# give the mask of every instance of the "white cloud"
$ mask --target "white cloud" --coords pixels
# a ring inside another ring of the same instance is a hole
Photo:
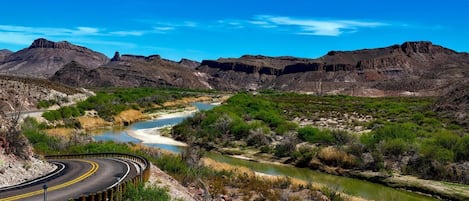
[[[169,26],[165,26],[163,27],[154,27],[155,30],[160,31],[168,31],[173,30],[176,28],[174,27]]]
[[[99,34],[99,30],[98,28],[90,27],[77,27],[75,32],[73,32],[74,34],[81,35],[92,35]]]
[[[40,36],[35,35],[31,34],[19,34],[16,32],[1,32],[0,30],[0,43],[3,43],[17,45],[22,45],[22,46],[31,44],[31,42],[35,39],[39,38]]]
[[[252,24],[260,26],[264,28],[274,28],[279,27],[288,28],[292,31],[297,34],[308,35],[331,36],[338,36],[346,32],[353,32],[360,28],[371,28],[388,25],[381,22],[373,22],[353,20],[334,20],[302,19],[294,18],[290,17],[278,16],[260,15],[262,16],[256,16],[254,20],[248,22]]]
[[[126,43],[115,41],[106,36],[120,37],[133,36],[141,36],[147,32],[141,31],[117,31],[105,32],[104,29],[82,26],[74,28],[65,28],[43,27],[33,27],[9,25],[0,25],[0,43],[13,45],[24,46],[31,44],[32,41],[38,38],[46,38],[52,40],[67,40],[74,43],[106,45],[110,46],[127,47],[134,47],[135,45],[131,43]]]
[[[108,33],[111,35],[120,36],[141,36],[145,34],[145,31],[113,31]]]

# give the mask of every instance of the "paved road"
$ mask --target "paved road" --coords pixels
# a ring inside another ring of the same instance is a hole
[[[83,159],[57,160],[49,161],[56,163],[61,170],[56,174],[41,180],[12,188],[4,188],[0,189],[0,201],[20,200],[31,201],[43,200],[43,186],[45,183],[48,187],[47,196],[47,200],[67,200],[70,198],[78,198],[79,196],[104,190],[118,184],[116,183],[119,178],[121,182],[130,179],[136,176],[140,170],[135,163],[123,159],[115,158],[87,158]]]

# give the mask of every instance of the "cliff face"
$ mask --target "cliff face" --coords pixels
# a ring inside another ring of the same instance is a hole
[[[223,86],[235,89],[268,88],[316,93],[356,93],[365,94],[364,91],[371,89],[378,90],[380,94],[401,89],[412,92],[426,90],[425,95],[431,95],[435,93],[441,93],[441,88],[445,87],[455,79],[467,79],[469,75],[469,54],[461,53],[427,42],[406,42],[400,45],[395,45],[383,48],[358,50],[354,51],[332,51],[317,59],[307,59],[288,57],[243,56],[238,58],[211,60],[204,60],[198,69],[213,76],[209,83],[216,86]],[[415,84],[419,82],[423,84]]]
[[[108,62],[109,60],[105,55],[91,50],[87,48],[75,45],[64,41],[62,42],[54,42],[43,39],[37,39],[29,47],[8,55],[2,60],[0,60],[0,72],[11,74],[23,75],[46,78],[52,75],[64,65],[72,61],[78,61],[88,68],[95,68]]]

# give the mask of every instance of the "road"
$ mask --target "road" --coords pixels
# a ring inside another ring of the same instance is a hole
[[[43,185],[47,184],[47,200],[67,200],[71,198],[77,198],[81,196],[111,188],[119,183],[130,179],[136,176],[141,171],[137,164],[128,160],[117,158],[86,158],[80,159],[49,160],[58,166],[58,171],[48,177],[36,180],[26,184],[17,186],[0,188],[0,201],[20,200],[29,201],[44,200],[44,194]]]

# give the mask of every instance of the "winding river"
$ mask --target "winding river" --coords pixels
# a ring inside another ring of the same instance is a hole
[[[379,184],[357,179],[331,175],[310,169],[293,167],[255,162],[238,159],[214,153],[207,153],[206,156],[217,161],[233,165],[248,167],[254,171],[271,175],[278,175],[301,179],[307,181],[316,182],[344,192],[348,194],[357,196],[372,200],[395,201],[393,200],[408,201],[435,201],[437,199],[415,193],[389,187]],[[110,140],[122,142],[133,142],[138,143],[141,141],[128,135],[126,130],[134,130],[163,127],[173,125],[182,121],[185,117],[179,117],[163,119],[150,120],[136,123],[126,128],[118,130],[107,130],[94,137],[95,140]],[[161,144],[147,144],[145,145],[156,147],[178,153],[183,149],[183,147]],[[213,108],[213,105],[202,103],[193,103],[200,110],[207,110]]]

